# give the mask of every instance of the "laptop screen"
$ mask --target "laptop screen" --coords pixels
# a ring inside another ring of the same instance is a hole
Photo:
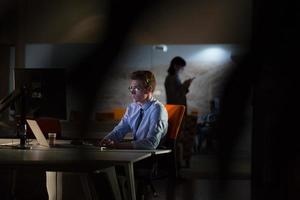
[[[49,146],[48,142],[39,126],[36,120],[30,120],[28,119],[26,120],[32,131],[39,145],[49,147]]]

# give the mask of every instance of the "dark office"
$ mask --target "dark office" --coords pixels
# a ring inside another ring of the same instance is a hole
[[[133,200],[137,199],[196,200],[234,199],[253,200],[271,199],[290,200],[300,198],[300,170],[299,147],[297,143],[298,81],[297,77],[298,57],[299,17],[297,6],[290,2],[282,2],[251,0],[227,0],[220,1],[192,0],[130,1],[107,0],[1,0],[0,6],[0,200],[63,200],[68,199],[77,200]]]

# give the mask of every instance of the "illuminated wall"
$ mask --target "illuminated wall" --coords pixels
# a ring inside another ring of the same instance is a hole
[[[179,76],[182,81],[188,78],[196,77],[190,87],[190,91],[187,95],[188,105],[188,112],[197,111],[195,112],[204,113],[208,112],[208,101],[220,95],[224,81],[233,64],[230,57],[235,54],[240,54],[243,50],[240,46],[229,44],[206,44],[204,45],[166,45],[166,51],[154,45],[137,45],[124,48],[123,52],[119,58],[115,62],[114,70],[110,75],[105,82],[105,86],[98,93],[97,102],[102,102],[95,105],[94,111],[108,111],[115,107],[125,107],[131,100],[127,88],[129,84],[128,76],[130,72],[137,70],[150,70],[154,72],[157,80],[157,87],[154,95],[162,102],[166,102],[164,83],[170,60],[176,56],[181,56],[187,61],[187,65],[184,70]],[[74,44],[55,45],[45,44],[34,44],[26,46],[26,68],[41,68],[66,67],[70,68],[83,58],[93,51],[94,45]],[[72,95],[72,91],[68,91],[69,95],[68,100],[68,109],[77,109],[77,102]],[[108,66],[98,66],[102,68]]]
[[[184,70],[180,75],[182,81],[188,78],[196,77],[190,87],[190,91],[187,95],[188,103],[188,112],[197,111],[195,112],[204,113],[208,112],[208,101],[214,98],[220,96],[225,79],[233,64],[231,60],[231,55],[240,54],[243,50],[238,45],[224,44],[207,44],[203,45],[166,45],[167,49],[166,52],[154,45],[144,45],[129,47],[120,58],[116,64],[118,71],[112,74],[111,81],[105,89],[99,93],[99,100],[101,99],[105,101],[105,108],[98,107],[97,110],[110,109],[114,107],[125,107],[131,100],[127,88],[129,84],[128,78],[128,74],[135,70],[150,70],[154,72],[157,80],[157,87],[154,95],[162,102],[166,102],[164,83],[165,78],[167,75],[167,70],[171,59],[176,56],[181,56],[187,61],[187,65]]]

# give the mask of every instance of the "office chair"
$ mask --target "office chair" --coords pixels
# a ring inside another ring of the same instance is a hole
[[[171,149],[172,151],[171,153],[152,156],[152,167],[149,176],[143,177],[143,178],[147,185],[149,185],[152,191],[154,197],[158,196],[158,193],[153,185],[153,181],[168,178],[169,183],[168,184],[168,188],[167,195],[173,193],[174,186],[177,175],[177,171],[176,146],[177,137],[179,134],[185,111],[185,106],[181,105],[176,105],[166,104],[165,107],[168,113],[168,130],[166,135],[157,149]]]

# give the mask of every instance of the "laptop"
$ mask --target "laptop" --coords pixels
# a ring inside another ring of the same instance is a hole
[[[50,147],[50,146],[47,140],[39,126],[36,120],[34,120],[26,119],[26,120],[34,135],[37,141],[38,145],[40,145],[46,147]],[[63,144],[59,144],[55,143],[54,147],[57,148],[94,148],[96,147],[90,144],[87,144],[79,145],[68,143]]]
[[[44,146],[46,147],[50,147],[47,140],[39,126],[36,120],[32,120],[28,119],[26,120],[34,135],[38,143],[38,145]]]

